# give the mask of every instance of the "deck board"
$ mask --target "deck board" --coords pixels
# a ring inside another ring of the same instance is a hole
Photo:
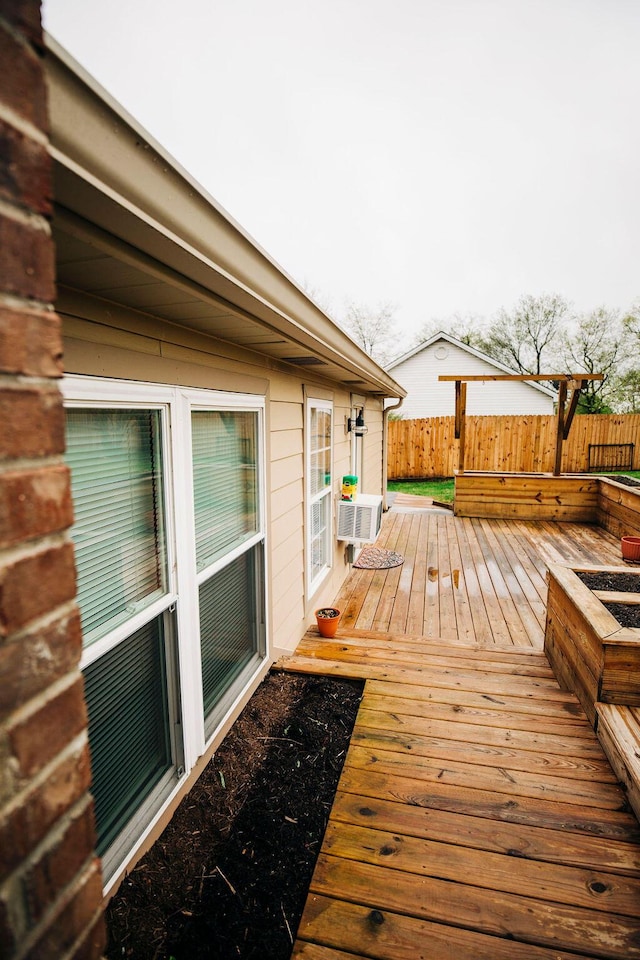
[[[293,656],[280,664],[285,670],[364,678],[363,698],[292,954],[296,960],[457,960],[468,957],[492,960],[576,960],[580,958],[640,958],[640,827],[576,698],[559,688],[542,651],[546,563],[562,558],[566,562],[619,562],[617,541],[589,526],[469,520],[404,505],[402,512],[387,517],[379,545],[404,553],[404,566],[386,571],[355,571],[335,603],[347,611],[335,641],[322,640],[311,628]]]

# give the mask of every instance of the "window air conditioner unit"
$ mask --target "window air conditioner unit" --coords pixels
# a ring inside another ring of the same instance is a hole
[[[338,500],[337,533],[337,540],[354,543],[371,543],[376,540],[380,530],[382,515],[382,496],[360,494],[355,501]]]

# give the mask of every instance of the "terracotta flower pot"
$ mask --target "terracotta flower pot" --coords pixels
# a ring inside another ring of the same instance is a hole
[[[315,611],[316,621],[320,635],[326,638],[331,638],[335,637],[341,616],[341,611],[336,608],[330,607],[324,607]]]
[[[640,537],[632,536],[626,536],[621,538],[621,547],[623,559],[631,561],[640,562]]]

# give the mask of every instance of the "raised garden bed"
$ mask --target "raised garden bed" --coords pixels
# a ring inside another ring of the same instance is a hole
[[[592,724],[597,727],[596,703],[600,702],[640,707],[640,570],[623,567],[613,568],[597,566],[570,568],[552,564],[549,569],[549,587],[545,641],[545,651],[561,685],[576,694]]]

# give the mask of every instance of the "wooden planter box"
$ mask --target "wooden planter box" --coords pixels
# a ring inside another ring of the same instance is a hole
[[[500,474],[467,473],[456,475],[454,509],[455,516],[507,519],[567,521],[592,523],[597,522],[599,478],[587,475],[571,476],[565,475],[557,477],[538,474]]]
[[[577,695],[594,728],[597,724],[596,704],[600,702],[640,707],[640,628],[624,628],[604,605],[603,600],[613,601],[612,595],[589,589],[577,576],[576,571],[598,573],[621,573],[638,577],[637,592],[626,595],[625,602],[636,596],[635,603],[640,602],[640,570],[625,566],[615,567],[589,566],[570,568],[558,565],[550,565],[548,577],[549,585],[545,642],[545,651],[560,684]]]
[[[607,478],[600,478],[598,492],[597,523],[618,538],[627,535],[640,536],[640,487],[631,487]]]

